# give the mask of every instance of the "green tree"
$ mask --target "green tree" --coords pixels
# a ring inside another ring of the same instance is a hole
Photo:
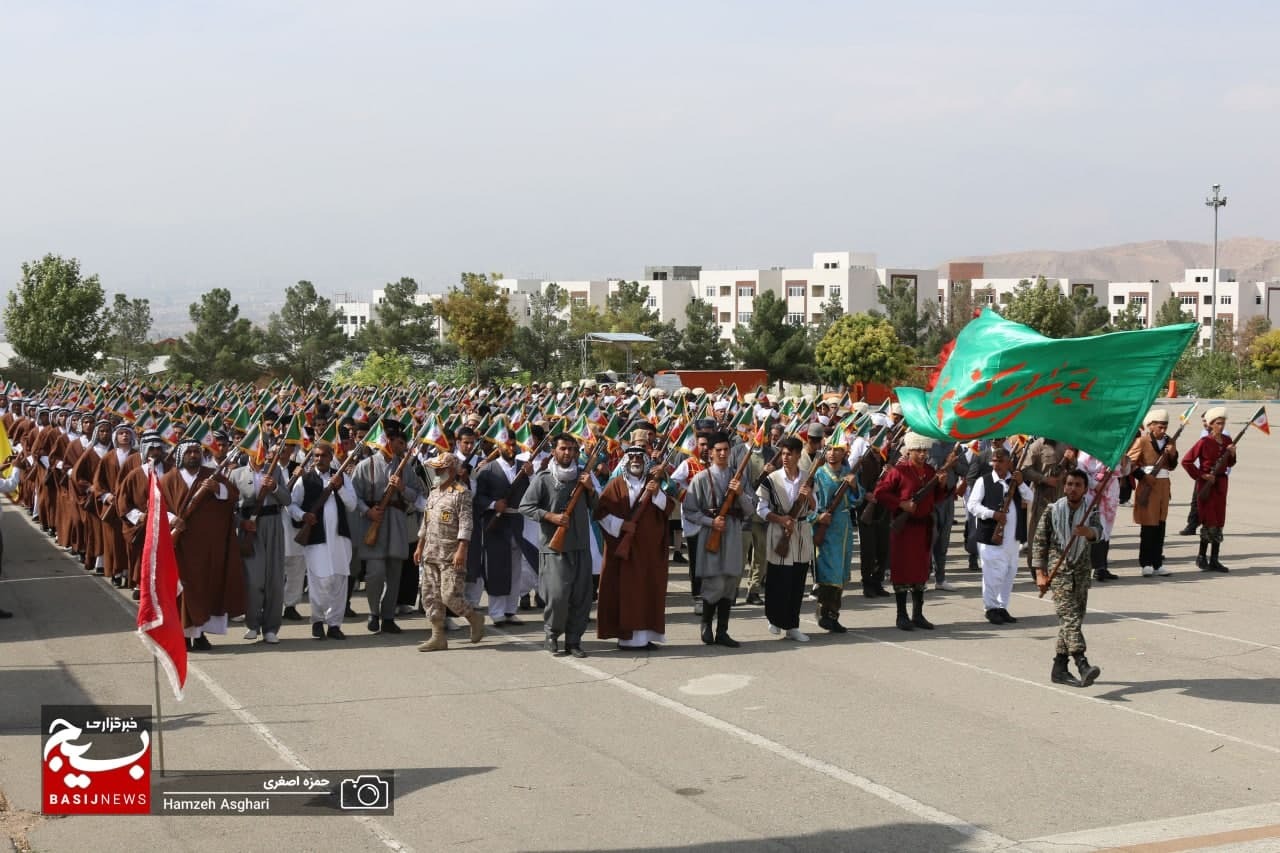
[[[105,348],[106,362],[104,373],[110,377],[130,381],[139,377],[153,356],[154,347],[146,341],[152,325],[152,316],[148,299],[142,298],[129,299],[125,294],[116,293],[107,317],[109,337]]]
[[[1002,313],[1006,318],[1025,325],[1049,338],[1064,338],[1071,335],[1075,327],[1072,303],[1062,292],[1056,281],[1051,285],[1043,276],[1039,276],[1034,283],[1026,279],[1021,280],[1015,288]]]
[[[1099,302],[1094,292],[1085,286],[1075,288],[1069,300],[1074,322],[1070,337],[1087,337],[1105,332],[1110,322],[1110,314],[1108,308]]]
[[[19,356],[39,371],[52,372],[61,370],[86,371],[95,366],[108,341],[107,317],[104,311],[105,297],[97,275],[82,277],[78,260],[48,254],[35,263],[23,263],[21,279],[14,290],[10,291],[4,315],[7,338]]]
[[[693,299],[685,306],[686,324],[684,330],[679,333],[679,342],[674,358],[675,366],[684,369],[723,369],[728,367],[728,358],[714,309],[711,304],[699,299]]]
[[[813,378],[813,350],[806,329],[801,325],[793,325],[786,322],[787,308],[786,302],[771,291],[766,291],[755,297],[749,324],[736,325],[730,349],[735,359],[745,368],[767,370],[771,381],[800,381]]]
[[[1152,323],[1153,328],[1190,322],[1195,322],[1193,314],[1183,309],[1180,297],[1176,294],[1171,294],[1159,307]]]
[[[904,344],[918,346],[929,322],[929,311],[921,311],[918,289],[918,282],[913,278],[892,276],[888,285],[877,285],[878,300],[885,310],[885,315]]]
[[[413,278],[404,277],[385,286],[382,301],[374,307],[370,322],[361,328],[355,339],[355,349],[364,352],[376,350],[384,353],[399,352],[408,354],[417,366],[426,367],[448,359],[449,353],[440,340],[435,307],[429,302],[418,300],[419,285]]]
[[[318,295],[312,282],[303,280],[286,290],[285,302],[280,312],[269,317],[262,343],[263,361],[280,376],[288,376],[300,387],[307,387],[348,351],[349,343],[341,327],[341,315],[328,299]]]
[[[1134,302],[1130,302],[1111,322],[1112,331],[1125,331],[1138,330],[1144,328],[1144,320],[1142,306]]]
[[[550,283],[544,292],[530,295],[530,320],[527,325],[516,328],[513,336],[512,355],[519,366],[528,373],[531,380],[542,382],[558,382],[572,375],[577,375],[576,364],[578,353],[573,346],[570,336],[570,322],[564,315],[569,303],[568,295],[557,283]]]
[[[1280,396],[1280,330],[1272,330],[1255,337],[1252,343],[1250,351],[1250,362],[1253,368],[1261,374],[1277,384],[1277,396]]]
[[[1197,397],[1219,397],[1237,381],[1239,374],[1234,356],[1224,352],[1204,352],[1192,359],[1186,382],[1190,386],[1188,390]]]
[[[224,380],[244,381],[255,379],[261,374],[263,368],[253,359],[259,342],[250,320],[239,316],[239,306],[232,303],[230,291],[224,288],[216,288],[202,295],[200,302],[189,305],[189,315],[194,327],[179,342],[169,361],[170,369],[180,378],[205,382]]]
[[[334,373],[333,378],[335,382],[345,385],[376,387],[390,386],[403,388],[420,379],[412,359],[408,354],[392,352],[386,354],[374,350],[358,362],[355,358],[348,358]]]
[[[1246,320],[1236,338],[1235,345],[1235,351],[1237,358],[1244,362],[1250,361],[1254,341],[1271,330],[1271,322],[1265,315],[1253,315]]]
[[[819,376],[832,385],[851,385],[858,381],[890,384],[905,379],[910,375],[914,357],[912,350],[901,342],[897,330],[887,318],[860,313],[845,316],[836,321],[815,348],[815,362]]]
[[[1219,353],[1230,354],[1236,350],[1236,333],[1233,322],[1220,318],[1215,321],[1216,332],[1214,350]]]
[[[440,303],[439,313],[448,325],[447,337],[471,364],[477,381],[485,377],[487,362],[509,347],[516,326],[508,310],[507,294],[494,283],[503,277],[499,274],[462,273],[461,286],[453,288]]]

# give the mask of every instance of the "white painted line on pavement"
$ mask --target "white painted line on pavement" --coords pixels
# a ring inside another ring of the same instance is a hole
[[[13,583],[23,583],[41,581],[62,580],[80,578],[97,578],[98,576],[86,573],[75,574],[33,577],[0,579],[0,584]]]
[[[219,702],[243,722],[278,755],[287,763],[303,772],[314,772],[292,749],[277,738],[268,727],[247,709],[208,674],[188,660],[188,673],[195,676]],[[397,839],[376,819],[362,815],[351,815],[353,819],[360,823],[384,846],[397,853],[413,853],[412,848]],[[137,617],[136,606],[122,597],[114,588],[103,585],[97,585],[133,619]]]
[[[1065,688],[1042,682],[1035,681],[924,650],[914,646],[885,640],[857,629],[849,628],[848,634],[859,636],[878,644],[885,645],[922,656],[969,669],[1006,680],[1048,691],[1070,698],[1096,703],[1104,707],[1184,728],[1241,745],[1280,755],[1280,747],[1260,743],[1220,732],[1194,724],[1140,710],[1112,700],[1107,700],[1079,692],[1080,688]],[[812,620],[804,619],[806,623],[816,625]]]
[[[569,657],[553,658],[600,682],[611,684],[646,701],[672,711],[707,727],[721,732],[876,797],[921,819],[950,828],[970,841],[963,848],[972,851],[994,851],[1010,847],[1016,842],[968,823],[957,817],[925,804],[895,790],[841,767],[822,761],[703,711]],[[505,635],[517,644],[541,648],[541,644],[517,638],[500,629],[488,628],[491,632]]]
[[[1184,631],[1213,638],[1276,651],[1280,651],[1280,646],[1240,638],[1192,628],[1167,620],[1154,620],[1133,616],[1120,612],[1107,611],[1091,606],[1087,609],[1089,613],[1098,613],[1129,621],[1133,621],[1152,625],[1172,630]],[[1019,597],[1036,600],[1040,600],[1039,596],[1026,593],[1013,593]]]

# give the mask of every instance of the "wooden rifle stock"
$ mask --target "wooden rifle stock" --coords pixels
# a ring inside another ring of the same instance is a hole
[[[849,479],[856,476],[868,454],[877,452],[873,442],[851,468],[850,473],[843,478],[840,485],[830,501],[820,514],[829,514],[834,512],[848,491],[849,485]],[[829,529],[829,524],[817,524],[814,529],[813,538],[815,548],[823,543]]]
[[[936,474],[930,478],[930,481],[921,486],[911,497],[911,503],[916,504],[928,495],[930,491],[937,487]],[[957,441],[938,473],[948,472],[955,461],[962,447],[961,443]],[[891,521],[891,530],[901,530],[911,516],[911,512],[899,511]]]
[[[560,514],[565,520],[557,529],[549,543],[549,547],[558,553],[562,553],[564,549],[572,514],[586,486],[580,480],[575,487],[565,507]],[[602,436],[596,443],[588,457],[587,462],[583,469],[583,473],[589,475],[594,467],[596,456],[601,446],[605,444],[605,440]]]
[[[177,513],[175,513],[180,521],[185,522],[204,499],[207,494],[213,490],[211,484],[219,484],[219,481],[224,479],[224,470],[232,460],[232,456],[229,452],[222,462],[215,468],[214,473],[205,479],[195,489],[189,489],[187,495]],[[171,538],[175,543],[182,533],[182,529],[172,531]],[[230,483],[224,483],[230,492]]]
[[[615,551],[619,558],[624,559],[629,558],[634,538],[634,526],[631,530],[623,530]],[[637,521],[644,509],[652,501],[652,496],[646,487],[629,514],[626,523],[633,524]],[[658,481],[667,479],[665,472],[660,478],[656,476],[656,470],[651,471],[648,478],[651,481]],[[669,459],[664,457],[663,468],[668,464]]]
[[[365,545],[371,547],[376,545],[383,519],[395,491],[389,483],[378,506],[381,512],[378,518],[370,520],[370,524],[363,541]],[[406,450],[392,477],[399,477],[402,473],[412,454]]]
[[[818,470],[825,462],[827,448],[823,447],[813,458],[805,479],[801,486],[801,491],[806,487],[812,488],[813,480]],[[774,550],[777,556],[784,558],[788,555],[792,532],[784,527]],[[798,491],[797,498],[785,516],[796,521],[805,509],[805,504],[814,504],[812,493],[807,501],[800,500]]]
[[[739,492],[731,488],[727,493],[715,518],[723,519],[727,516],[739,496]],[[711,553],[719,553],[723,531],[713,527],[708,533],[705,549]],[[754,449],[748,449],[731,480],[736,480],[740,482]]]
[[[334,483],[338,476],[344,477],[348,476],[349,468],[354,466],[358,454],[354,453],[349,454],[337,473],[325,487],[314,506],[304,509],[304,512],[312,514],[318,521],[317,513],[323,511],[324,506],[330,495],[336,491]],[[294,536],[294,541],[298,544],[304,546],[308,545],[313,527],[316,522],[304,520]],[[301,465],[299,471],[301,476]]]
[[[259,495],[254,515],[252,520],[254,527],[254,531],[249,531],[240,525],[238,540],[241,556],[250,557],[254,555],[255,551],[256,534],[257,526],[266,500],[272,496],[263,496]],[[264,466],[263,477],[270,476],[270,472],[275,469],[284,446],[283,441],[274,448],[270,457]]]
[[[1074,528],[1071,534],[1052,570],[1048,575],[1046,584],[1039,592],[1039,597],[1043,598],[1047,592],[1050,585],[1060,570],[1077,537]],[[1107,472],[1102,481],[1100,481],[1092,496],[1092,501],[1089,506],[1089,511],[1085,518],[1086,524],[1091,517],[1098,515],[1099,509],[1098,500],[1114,475],[1114,469]],[[1030,537],[1033,532],[1027,533]],[[1045,518],[1046,513],[1040,517]]]
[[[1215,478],[1221,477],[1224,470],[1229,467],[1228,459],[1234,456],[1234,449],[1248,429],[1250,424],[1246,423],[1234,438],[1232,444],[1228,447],[1224,447],[1222,453],[1215,462],[1210,472]],[[1198,486],[1196,495],[1198,500],[1207,500],[1215,482],[1201,480]]]
[[[1002,545],[1007,519],[1007,515],[1014,495],[1018,490],[1020,484],[1015,484],[1005,493],[1000,511],[1006,515],[1006,519],[997,522],[992,537],[992,545]],[[1028,445],[1024,445],[1019,454],[1018,460],[1011,465],[1013,471],[1020,471],[1025,452]]]
[[[517,486],[525,476],[522,465],[521,470],[511,482],[503,499],[509,501],[514,493]],[[530,464],[532,467],[533,462],[547,442],[548,438],[544,437],[530,454]],[[501,516],[499,513],[495,513],[488,521],[485,526],[485,531],[489,531],[495,528]],[[477,470],[485,464],[488,460],[486,459],[477,466]],[[544,462],[549,461],[551,457],[549,456]]]

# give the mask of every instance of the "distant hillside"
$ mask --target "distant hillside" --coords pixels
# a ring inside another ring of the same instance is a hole
[[[1096,278],[1114,281],[1181,280],[1184,268],[1212,266],[1212,244],[1181,241],[1148,241],[1091,249],[1068,251],[1036,250],[952,259],[956,261],[976,261],[984,263],[987,277],[1025,276],[1038,274],[1079,278]],[[1219,243],[1219,268],[1236,269],[1238,280],[1248,282],[1280,278],[1280,241],[1251,237],[1226,239]],[[939,270],[945,273],[947,267],[944,263]]]

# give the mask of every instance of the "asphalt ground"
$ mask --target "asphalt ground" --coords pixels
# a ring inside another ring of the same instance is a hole
[[[1120,580],[1093,587],[1084,631],[1102,678],[1087,690],[1052,685],[1048,678],[1057,628],[1052,609],[1023,572],[1014,590],[1016,625],[992,626],[982,616],[979,575],[967,572],[956,526],[949,575],[959,590],[928,593],[926,613],[938,630],[903,632],[893,627],[893,601],[846,594],[843,637],[819,631],[806,605],[807,645],[772,637],[760,607],[735,608],[730,630],[744,645],[737,650],[701,646],[681,567],[674,567],[668,602],[668,646],[656,652],[625,652],[589,638],[586,661],[553,657],[540,649],[541,623],[495,631],[474,647],[458,632],[446,653],[418,654],[426,626],[421,617],[405,619],[400,637],[368,635],[362,619],[347,621],[347,643],[311,640],[308,623],[286,623],[279,646],[244,641],[236,624],[211,653],[193,653],[186,699],[163,698],[168,770],[396,769],[395,814],[382,817],[48,817],[40,815],[40,705],[62,703],[151,704],[154,665],[133,631],[135,606],[126,595],[83,571],[9,504],[0,517],[6,545],[0,604],[17,615],[0,623],[0,825],[16,849],[57,851],[394,850],[786,850],[893,851],[1280,850],[1280,594],[1278,590],[1280,441],[1250,429],[1233,472],[1221,576],[1195,570],[1196,539],[1176,535],[1186,513],[1191,481],[1176,473],[1167,554],[1173,577],[1141,578],[1131,509],[1122,506],[1110,555]],[[1256,407],[1232,405],[1236,424]]]

